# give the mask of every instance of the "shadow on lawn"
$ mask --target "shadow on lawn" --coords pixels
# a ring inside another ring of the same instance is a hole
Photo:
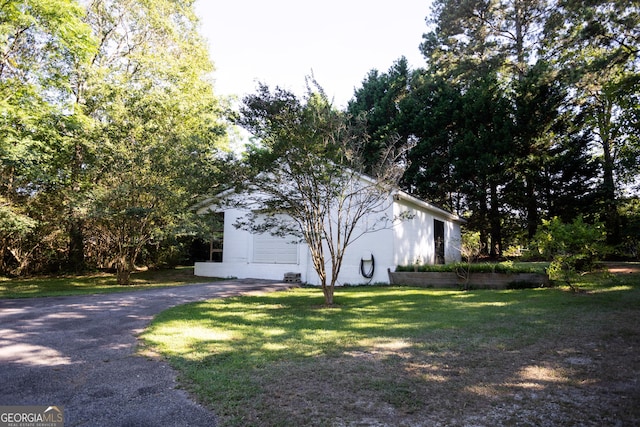
[[[337,308],[319,308],[323,301],[321,290],[304,288],[293,291],[188,304],[162,313],[144,336],[149,344],[161,347],[179,369],[200,399],[214,408],[228,424],[293,422],[303,425],[374,422],[390,425],[438,424],[461,425],[477,422],[501,425],[525,422],[540,425],[608,423],[615,419],[632,423],[640,420],[640,412],[633,403],[640,399],[637,374],[640,370],[640,360],[636,356],[640,343],[640,287],[635,277],[584,295],[576,295],[557,289],[464,292],[443,290],[385,287],[336,289]]]

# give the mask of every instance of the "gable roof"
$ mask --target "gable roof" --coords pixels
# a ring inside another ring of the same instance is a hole
[[[391,193],[394,201],[403,201],[412,204],[421,209],[440,215],[453,222],[460,224],[468,223],[466,220],[455,214],[423,200],[409,194],[399,189],[397,189]],[[210,210],[210,206],[216,203],[214,201],[220,202],[224,197],[235,193],[235,189],[232,187],[221,191],[214,196],[206,199],[196,204],[194,208],[198,214],[202,214]],[[376,182],[373,178],[365,174],[360,173],[356,173],[360,179],[370,184]]]
[[[394,193],[394,200],[399,201],[404,201],[412,204],[423,209],[440,215],[445,217],[450,220],[459,224],[463,224],[468,222],[456,214],[445,210],[423,200],[417,198],[405,192],[399,190]]]
[[[467,222],[466,220],[455,214],[434,205],[400,190],[396,190],[393,194],[394,201],[404,201],[414,205],[419,208],[439,215],[459,224],[463,224]],[[234,189],[228,189],[218,193],[215,197],[211,197],[204,200],[195,205],[194,208],[198,214],[202,214],[210,210],[210,206],[221,200],[225,196],[233,193]]]

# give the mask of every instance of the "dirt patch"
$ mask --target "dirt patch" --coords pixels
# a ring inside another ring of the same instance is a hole
[[[605,267],[610,273],[617,274],[629,274],[640,273],[640,263],[605,263]]]
[[[319,358],[313,364],[289,362],[275,368],[268,382],[263,383],[260,409],[248,423],[259,422],[262,411],[271,411],[271,420],[279,419],[291,425],[372,426],[508,426],[516,425],[547,426],[569,425],[596,426],[638,425],[640,421],[640,384],[638,380],[640,357],[636,350],[640,344],[637,334],[631,339],[604,340],[598,337],[578,338],[557,343],[542,342],[520,351],[513,351],[489,348],[469,354],[463,353],[438,354],[416,350],[364,351],[353,352],[330,358]]]
[[[456,334],[455,330],[427,333],[421,338],[392,340],[368,347],[350,349],[339,354],[325,355],[312,359],[290,360],[260,369],[255,380],[261,390],[253,407],[237,425],[265,425],[263,420],[269,420],[269,425],[332,426],[567,426],[640,426],[640,312],[591,313],[588,324],[568,320],[566,325],[553,326],[552,332],[524,346],[515,336],[512,341],[490,342],[461,342],[449,339]],[[582,294],[576,298],[589,298]]]

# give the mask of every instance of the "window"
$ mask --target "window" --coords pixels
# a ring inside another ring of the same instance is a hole
[[[211,214],[211,233],[209,245],[209,261],[216,262],[222,262],[223,252],[224,226],[224,212],[216,212]]]

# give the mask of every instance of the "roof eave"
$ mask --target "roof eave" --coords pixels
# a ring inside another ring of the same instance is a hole
[[[461,224],[468,222],[466,220],[451,212],[445,210],[413,196],[409,194],[402,191],[397,191],[394,195],[395,200],[402,200],[406,201],[430,211],[437,213],[441,215],[454,222]]]

